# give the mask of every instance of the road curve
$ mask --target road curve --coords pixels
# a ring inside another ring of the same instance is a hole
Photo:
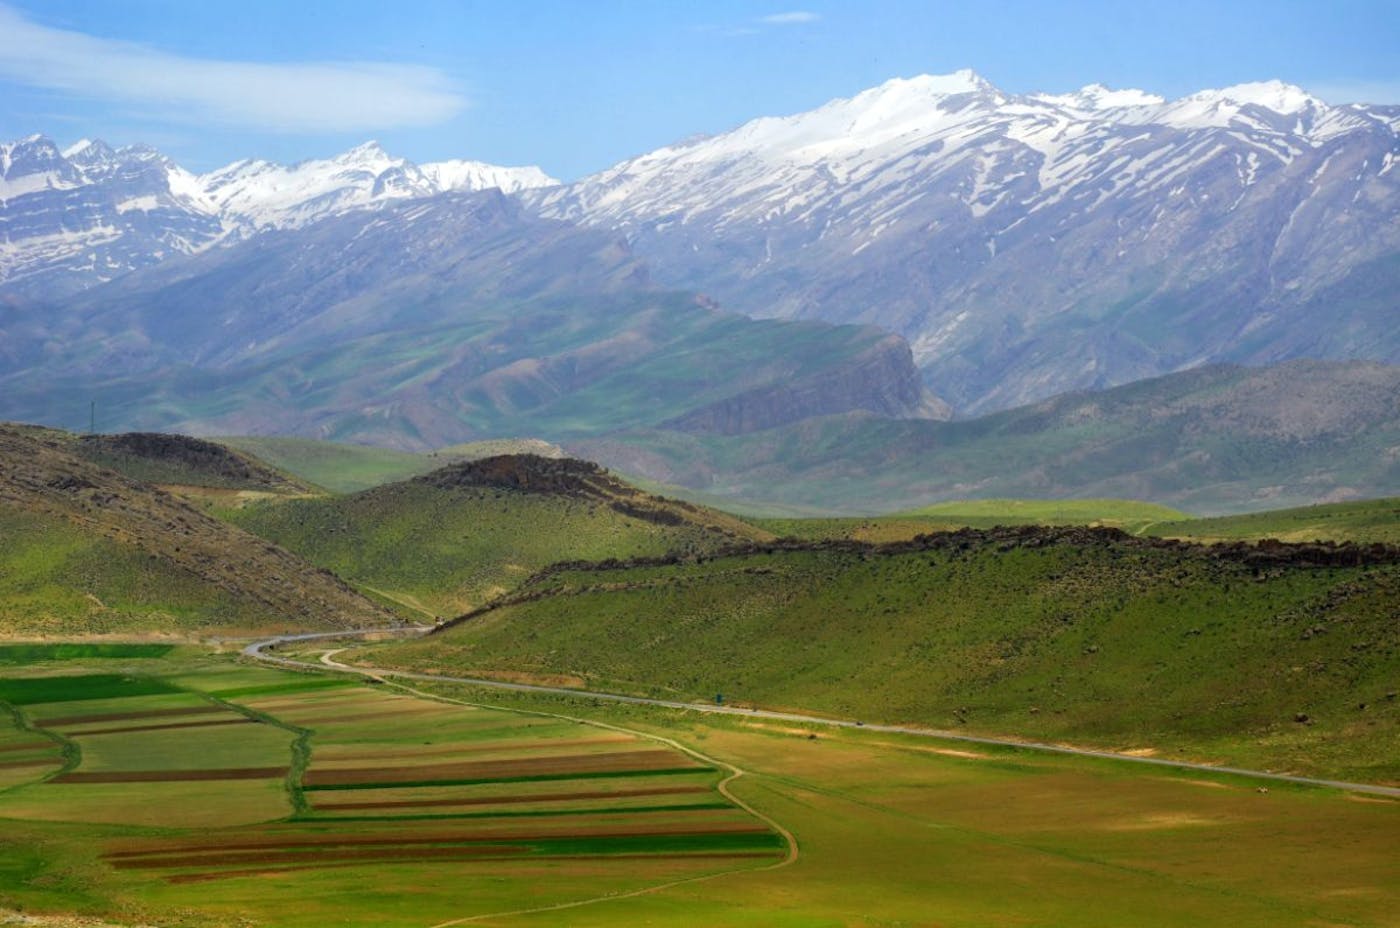
[[[562,687],[515,683],[471,677],[458,677],[376,668],[357,667],[326,659],[323,665],[339,671],[422,682],[459,683],[511,691],[570,696],[690,711],[792,722],[803,724],[908,735],[932,739],[1104,759],[1178,769],[1221,774],[1400,798],[1400,787],[1367,784],[1141,756],[1037,742],[1004,739],[914,727],[821,717],[795,713],[649,698]],[[380,634],[423,634],[432,629],[425,627],[408,627],[279,636],[249,644],[241,652],[248,658],[300,669],[321,670],[324,666],[268,655],[265,650],[284,644],[335,638],[358,637]]]

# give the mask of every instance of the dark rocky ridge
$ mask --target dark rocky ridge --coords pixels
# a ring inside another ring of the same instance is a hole
[[[1256,543],[1240,542],[1201,544],[1189,541],[1136,536],[1115,528],[1092,526],[1038,526],[1029,525],[978,529],[970,528],[920,535],[906,541],[874,543],[843,539],[812,541],[789,539],[736,545],[702,555],[672,555],[621,560],[558,562],[533,575],[517,590],[440,626],[438,631],[465,622],[505,606],[561,595],[589,592],[591,587],[552,588],[548,583],[558,575],[571,572],[597,573],[643,567],[658,567],[726,558],[792,552],[838,552],[870,557],[892,556],[924,551],[965,552],[990,548],[1002,553],[1055,546],[1090,547],[1122,551],[1169,551],[1185,558],[1245,565],[1259,577],[1276,571],[1389,566],[1400,564],[1400,545],[1325,542],[1289,543],[1268,539]]]
[[[662,525],[676,526],[688,522],[702,522],[713,530],[733,534],[720,525],[713,524],[713,513],[690,503],[649,494],[615,477],[598,464],[573,458],[549,458],[531,454],[503,455],[456,463],[415,478],[412,482],[427,484],[445,490],[480,488],[493,488],[533,494],[548,494],[597,501],[624,515]]]

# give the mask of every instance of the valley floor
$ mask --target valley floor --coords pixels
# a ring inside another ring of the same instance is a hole
[[[60,658],[31,650],[0,677],[0,696],[13,710],[14,724],[0,728],[0,839],[0,913],[79,914],[123,924],[241,925],[837,925],[1393,925],[1400,906],[1400,871],[1393,862],[1400,801],[1228,776],[776,720],[713,715],[599,701],[575,694],[533,694],[436,683],[412,693],[395,685],[253,667],[191,648],[107,656],[92,647]],[[331,645],[307,644],[297,659],[312,659]]]

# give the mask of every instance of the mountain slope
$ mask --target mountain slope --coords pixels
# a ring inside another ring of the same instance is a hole
[[[511,589],[539,569],[559,561],[659,556],[668,552],[703,553],[738,543],[771,538],[766,532],[717,511],[644,493],[588,462],[523,455],[505,455],[449,465],[418,477],[344,497],[272,503],[251,507],[228,516],[239,525],[297,553],[362,587],[406,607],[412,616],[453,617]]]
[[[0,424],[0,634],[79,634],[93,632],[155,632],[176,634],[383,626],[395,619],[324,572],[279,547],[215,519],[170,494],[77,457],[72,436],[24,426]]]
[[[1264,368],[1212,366],[1098,392],[1076,393],[981,418],[951,422],[895,422],[857,415],[824,418],[739,437],[691,436],[651,429],[567,443],[570,451],[622,471],[715,494],[776,503],[819,505],[830,511],[865,512],[909,509],[938,499],[1104,497],[1151,500],[1203,515],[1400,493],[1400,367],[1366,363],[1296,361]]]
[[[651,288],[645,269],[613,234],[534,217],[498,191],[444,195],[326,219],[303,229],[266,232],[238,245],[164,263],[93,289],[50,309],[0,304],[0,415],[64,424],[96,398],[102,428],[233,434],[303,434],[423,450],[481,437],[558,436],[668,423],[697,432],[737,432],[856,409],[892,416],[947,414],[921,384],[905,341],[872,328],[755,320],[721,312],[702,299]]]
[[[665,284],[711,293],[727,305],[753,314],[875,324],[908,337],[929,384],[964,414],[1006,408],[1070,390],[1110,386],[1210,361],[1261,363],[1302,356],[1400,361],[1393,297],[1400,267],[1400,107],[1329,106],[1296,87],[1268,81],[1199,93],[1176,101],[1095,86],[1067,96],[1006,94],[970,71],[897,80],[796,116],[757,119],[728,133],[662,148],[565,187],[530,192],[526,196],[545,214],[621,229]]]

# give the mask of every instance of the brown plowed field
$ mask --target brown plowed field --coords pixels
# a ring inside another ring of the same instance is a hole
[[[333,803],[315,803],[317,811],[343,810],[363,810],[420,807],[467,806],[605,799],[671,795],[712,793],[711,788],[703,786],[678,786],[609,792],[605,791],[551,793],[493,797]]]
[[[217,768],[201,770],[76,772],[68,773],[54,779],[50,783],[75,784],[205,781],[232,780],[273,779],[285,777],[290,769],[285,767],[243,768]]]
[[[461,780],[507,778],[566,773],[591,773],[665,769],[698,765],[668,750],[640,750],[629,752],[615,752],[592,755],[572,755],[501,761],[489,761],[426,765],[417,767],[361,768],[309,770],[303,779],[304,786],[345,786],[366,783],[409,783],[427,780]]]
[[[67,716],[38,720],[39,725],[50,727],[79,724],[125,721],[140,719],[174,717],[205,714],[225,714],[228,710],[216,705],[205,705],[196,707],[134,711],[126,712]]]
[[[690,853],[677,853],[557,855],[531,855],[524,857],[517,855],[487,855],[468,858],[476,862],[497,861],[555,861],[644,860],[648,861],[671,860],[710,860],[755,859],[775,856],[778,852],[726,852],[706,851]],[[340,863],[311,864],[236,870],[226,870],[170,875],[164,878],[167,883],[175,884],[205,882],[228,878],[273,876],[292,872],[362,866],[362,861]],[[441,854],[418,858],[401,859],[397,862],[435,862],[445,859]]]
[[[472,858],[487,855],[520,855],[528,852],[528,847],[507,845],[483,845],[478,846],[428,847],[386,847],[346,848],[285,855],[289,859],[302,858],[319,862],[366,861],[381,861],[442,858]],[[109,861],[115,869],[168,869],[189,867],[193,864],[203,867],[243,864],[273,863],[265,851],[239,851],[200,855],[195,861],[185,854]]]
[[[56,747],[56,743],[48,740],[44,740],[3,746],[0,746],[0,753],[15,752],[30,750],[50,749]]]
[[[235,718],[192,722],[172,723],[103,729],[89,729],[66,732],[69,737],[78,737],[177,729],[199,728],[243,724],[258,724],[257,720],[239,716]]]
[[[51,756],[51,757],[17,761],[4,762],[0,762],[0,769],[18,769],[29,767],[49,766],[60,762],[61,758],[57,756]]]

